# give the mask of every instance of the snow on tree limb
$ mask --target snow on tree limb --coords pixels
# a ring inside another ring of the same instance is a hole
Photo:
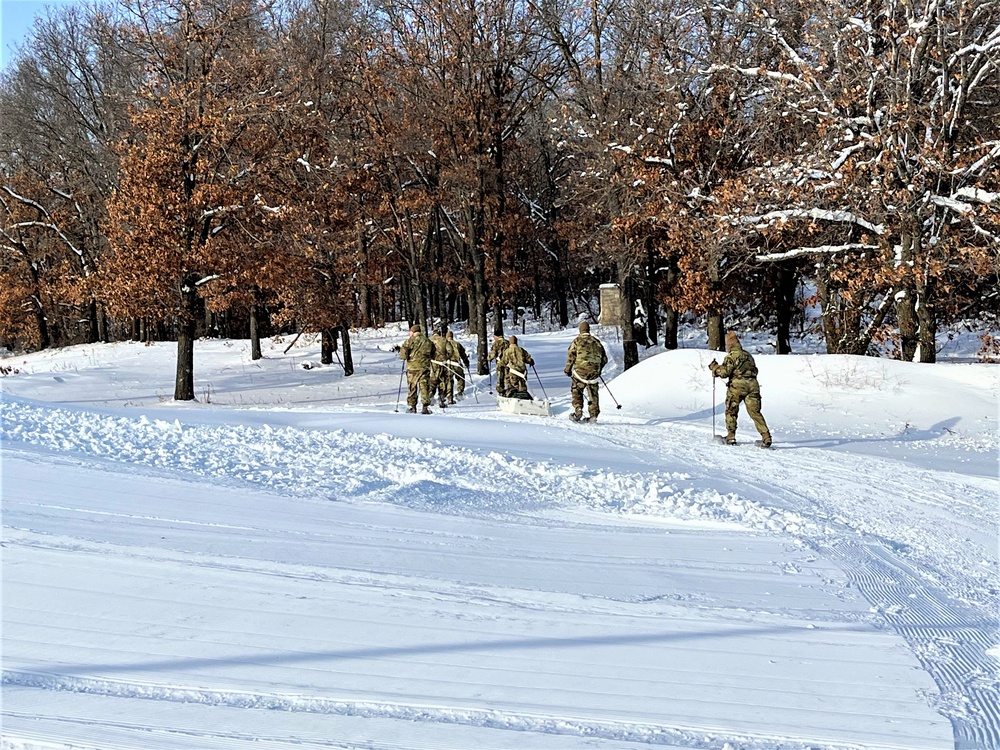
[[[1000,143],[995,143],[990,151],[974,163],[962,171],[965,176],[969,176],[978,172],[995,159],[1000,158]],[[991,144],[982,144],[986,146]]]
[[[994,203],[1000,201],[1000,193],[989,192],[980,188],[972,187],[962,187],[954,193],[953,197],[959,199],[965,199],[989,205]]]
[[[840,245],[828,245],[809,247],[799,247],[785,252],[757,255],[756,260],[760,262],[775,262],[815,254],[833,254],[839,252],[852,252],[872,250],[878,250],[880,246],[863,243],[848,243]]]
[[[958,189],[951,197],[934,195],[929,197],[930,201],[936,205],[947,208],[960,214],[971,214],[974,210],[974,206],[967,201],[971,201],[989,205],[1000,201],[1000,193],[991,192],[975,187],[966,187]]]
[[[938,206],[949,209],[960,214],[967,214],[972,212],[973,208],[971,204],[957,200],[953,197],[933,195],[929,197],[930,202]]]
[[[867,142],[863,140],[842,150],[831,164],[831,169],[834,171],[840,169],[850,156],[866,148]]]
[[[880,236],[886,233],[885,225],[872,223],[852,212],[844,210],[831,210],[815,208],[809,209],[796,208],[786,210],[774,211],[759,216],[741,217],[740,222],[745,225],[754,225],[758,228],[764,228],[773,224],[791,219],[809,219],[813,220],[855,224]]]
[[[741,68],[737,66],[716,64],[702,71],[706,75],[711,75],[718,72],[736,72],[746,76],[755,77],[762,77],[796,84],[809,89],[809,84],[797,76],[784,72],[768,70],[762,67],[756,68]]]

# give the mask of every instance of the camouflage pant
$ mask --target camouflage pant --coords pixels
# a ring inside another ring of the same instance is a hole
[[[747,411],[761,437],[765,440],[769,438],[769,431],[766,423],[761,413],[761,397],[759,385],[756,380],[733,380],[727,388],[725,417],[728,436],[735,437],[737,426],[737,420],[740,403],[744,403]]]
[[[427,406],[431,400],[431,394],[429,374],[429,370],[406,370],[407,384],[407,403],[409,407],[416,407],[418,396],[418,390],[422,405]]]
[[[496,371],[496,389],[498,394],[502,396],[506,395],[508,386],[507,382],[508,378],[508,367],[498,365]]]
[[[503,395],[510,396],[516,393],[528,393],[528,388],[526,376],[523,378],[509,368],[505,368],[505,390]]]
[[[430,373],[431,393],[432,400],[436,394],[442,406],[446,405],[453,397],[453,378],[450,369],[447,365],[432,364]]]
[[[571,378],[571,399],[574,412],[578,413],[582,413],[585,392],[589,402],[588,413],[591,418],[595,418],[600,414],[599,403],[599,384],[595,383],[586,383],[582,382],[575,377]]]

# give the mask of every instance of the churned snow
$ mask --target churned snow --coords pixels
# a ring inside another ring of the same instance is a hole
[[[776,450],[758,450],[751,420],[742,412],[736,448],[715,444],[711,434],[724,432],[724,384],[711,382],[703,335],[686,331],[680,351],[646,350],[640,364],[624,373],[615,329],[593,326],[611,356],[597,425],[571,423],[564,352],[576,331],[526,332],[518,338],[536,360],[530,390],[552,401],[555,418],[498,413],[489,378],[477,376],[461,403],[428,416],[407,414],[400,396],[401,364],[390,347],[404,338],[403,326],[354,333],[355,376],[345,378],[340,366],[320,366],[316,337],[266,341],[264,360],[251,361],[247,341],[204,340],[196,344],[196,403],[172,402],[174,345],[120,343],[5,356],[2,386],[3,593],[2,740],[4,750],[212,748],[522,749],[673,747],[742,750],[1000,748],[998,517],[998,366],[973,363],[959,343],[945,344],[938,366],[815,353],[776,357],[763,338],[750,336]],[[474,359],[475,341],[457,333]]]

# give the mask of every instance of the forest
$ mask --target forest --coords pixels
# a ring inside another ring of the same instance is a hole
[[[279,332],[322,331],[326,358],[340,342],[349,368],[350,329],[393,321],[455,322],[477,337],[482,368],[490,334],[527,313],[565,325],[609,283],[619,288],[624,365],[636,364],[640,344],[676,348],[678,321],[686,316],[707,327],[710,347],[720,349],[727,326],[774,330],[777,353],[786,353],[808,306],[830,353],[869,354],[877,348],[903,360],[934,363],[938,330],[970,320],[981,326],[984,356],[1000,353],[1000,218],[1000,0],[490,0],[120,0],[50,7],[0,76],[0,347],[20,351],[112,340],[177,341],[176,400],[194,399],[194,340],[207,335],[250,338],[259,357],[259,338]]]

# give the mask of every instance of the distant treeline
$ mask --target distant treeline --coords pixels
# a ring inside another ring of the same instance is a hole
[[[714,348],[735,315],[774,329],[779,351],[787,353],[796,313],[815,304],[830,352],[865,354],[877,343],[907,359],[934,362],[936,329],[964,317],[995,322],[1000,302],[1000,0],[913,2],[894,0],[773,0],[736,4],[704,0],[276,0],[128,0],[52,8],[33,30],[0,81],[0,347],[37,348],[123,337],[178,340],[178,398],[192,398],[192,341],[204,333],[258,336],[270,330],[322,330],[332,335],[390,320],[466,320],[485,362],[488,320],[500,326],[508,309],[550,309],[559,323],[608,281],[621,288],[625,365],[638,362],[636,338],[676,346],[678,313],[704,319]]]

